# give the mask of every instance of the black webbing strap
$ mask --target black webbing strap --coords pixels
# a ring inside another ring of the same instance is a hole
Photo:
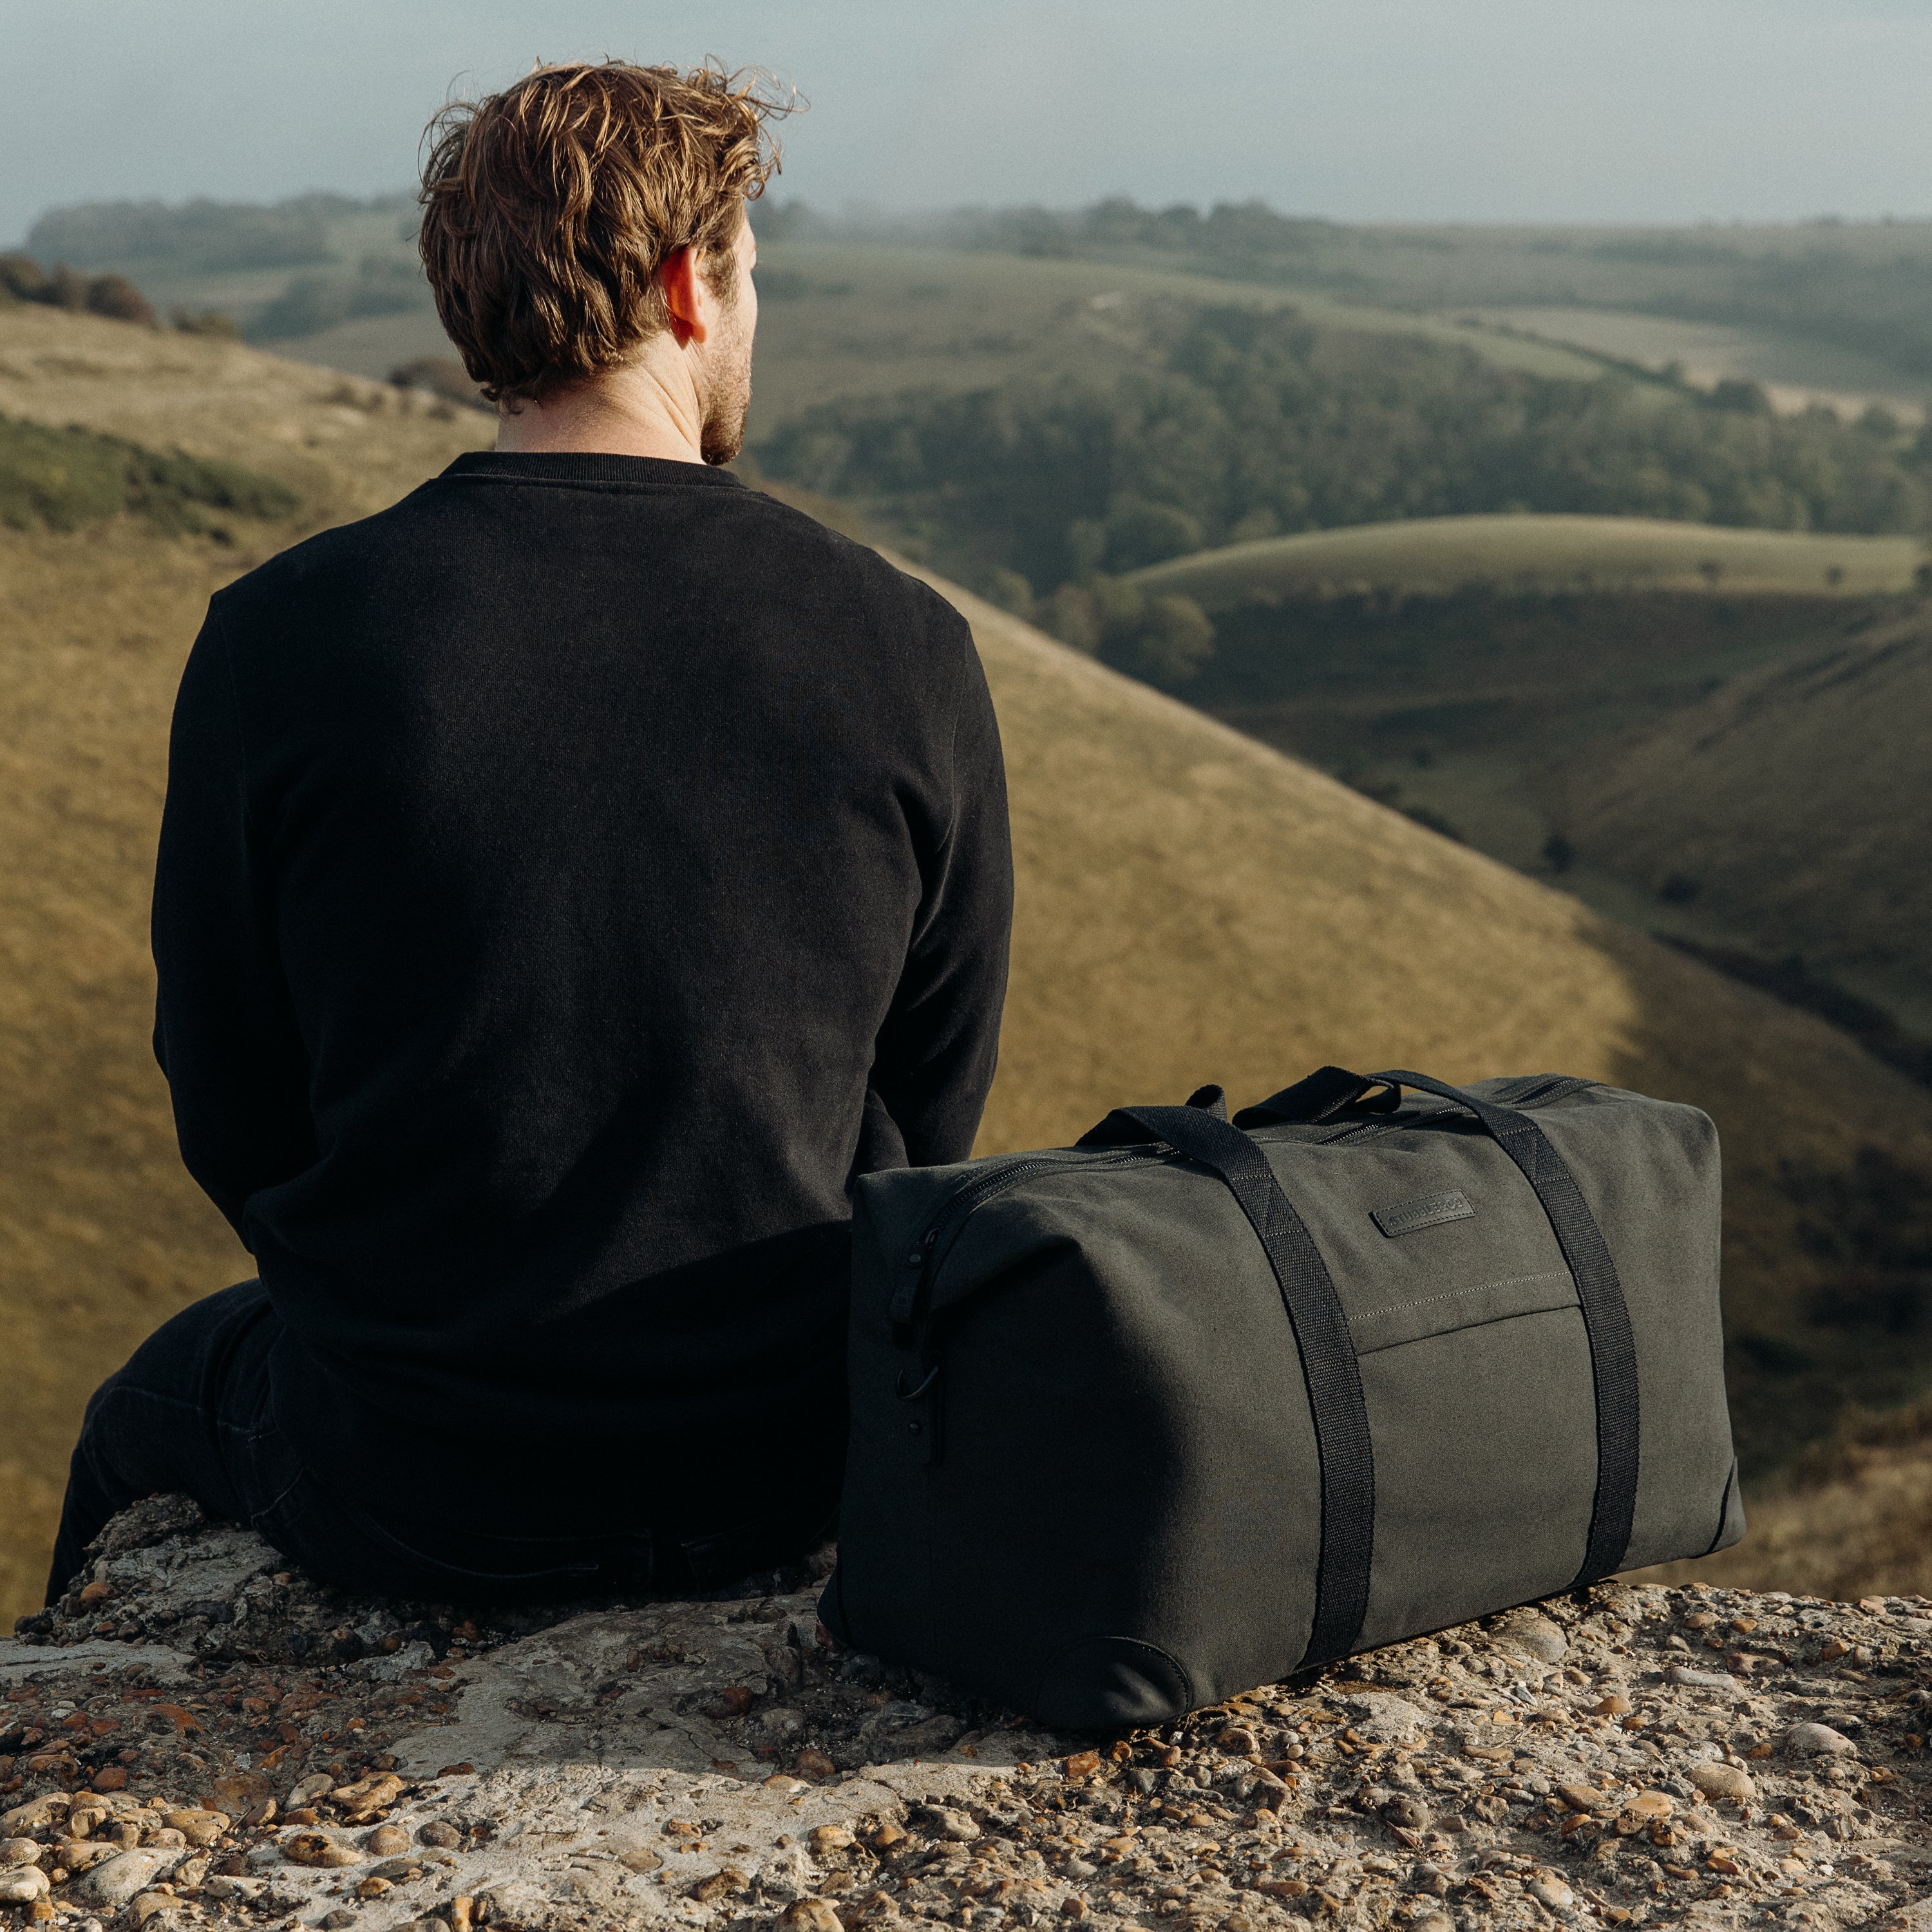
[[[1198,1106],[1118,1109],[1159,1139],[1217,1173],[1232,1190],[1262,1244],[1279,1287],[1298,1346],[1318,1446],[1322,1511],[1315,1609],[1310,1637],[1297,1669],[1307,1668],[1348,1654],[1359,1636],[1368,1602],[1376,1504],[1373,1453],[1364,1394],[1351,1331],[1324,1261],[1261,1150],[1247,1135]]]
[[[1525,1175],[1546,1214],[1577,1288],[1592,1357],[1596,1410],[1598,1471],[1586,1554],[1574,1584],[1592,1582],[1622,1568],[1631,1534],[1639,1472],[1640,1419],[1637,1369],[1628,1310],[1612,1256],[1569,1168],[1536,1123],[1526,1114],[1412,1071],[1392,1070],[1366,1076],[1366,1085],[1409,1088],[1447,1099],[1472,1113]]]

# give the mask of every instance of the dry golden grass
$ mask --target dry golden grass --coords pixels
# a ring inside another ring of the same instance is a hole
[[[1796,1478],[1748,1498],[1749,1532],[1743,1543],[1707,1562],[1673,1564],[1636,1574],[1646,1581],[1689,1581],[1840,1598],[1870,1594],[1932,1595],[1932,1414],[1922,1406],[1894,1419],[1871,1418],[1846,1428],[1829,1453],[1807,1459]]]
[[[1760,1325],[1807,1285],[1777,1176],[1779,1160],[1841,1162],[1876,1108],[1903,1156],[1932,1161],[1932,1097],[1875,1067],[1832,1030],[1739,988],[1189,710],[1073,654],[948,586],[976,627],[1000,713],[1010,766],[1019,886],[1012,992],[983,1150],[1065,1142],[1118,1103],[1176,1099],[1208,1078],[1250,1100],[1324,1061],[1418,1066],[1450,1078],[1549,1068],[1601,1076],[1707,1106],[1724,1130],[1729,1161],[1731,1282]],[[207,593],[254,557],[117,524],[70,538],[0,533],[1,878],[0,1310],[8,1428],[0,1462],[0,1598],[8,1615],[37,1602],[67,1447],[87,1392],[158,1319],[246,1270],[245,1260],[175,1162],[165,1091],[149,1055],[146,900],[172,691]],[[488,434],[481,418],[440,422],[334,400],[334,379],[248,351],[36,310],[0,313],[0,410],[244,461],[306,491],[305,526],[374,508]],[[265,532],[260,550],[299,532]]]

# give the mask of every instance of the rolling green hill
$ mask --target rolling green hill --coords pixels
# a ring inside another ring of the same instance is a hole
[[[1506,594],[1569,592],[1691,591],[1750,596],[1799,594],[1855,598],[1912,589],[1928,552],[1912,536],[1862,536],[1722,527],[1637,518],[1546,514],[1490,514],[1422,518],[1274,537],[1181,556],[1130,574],[1144,590],[1186,596],[1213,614],[1243,604],[1354,592],[1439,596],[1482,588]]]
[[[1750,992],[1171,699],[1120,676],[962,591],[943,586],[974,624],[1007,745],[1019,887],[1012,983],[984,1150],[1066,1142],[1121,1102],[1176,1100],[1209,1078],[1247,1101],[1323,1061],[1418,1064],[1453,1078],[1550,1067],[1600,1076],[1705,1106],[1718,1120],[1727,1155],[1727,1298],[1739,1432],[1756,1472],[1831,1430],[1846,1402],[1902,1402],[1932,1384],[1932,1344],[1844,1318],[1852,1286],[1902,1268],[1884,1242],[1890,1185],[1932,1185],[1932,1096],[1874,1065],[1833,1029]],[[277,544],[389,500],[489,433],[480,418],[436,418],[402,398],[248,350],[54,312],[0,313],[0,413],[248,466],[297,494],[302,508],[282,524],[226,544],[122,512],[80,532],[0,531],[0,838],[13,859],[0,877],[0,1305],[10,1429],[0,1448],[0,1593],[17,1610],[37,1592],[68,1444],[86,1393],[158,1320],[248,1267],[175,1158],[164,1089],[151,1058],[146,908],[173,688],[207,594]]]

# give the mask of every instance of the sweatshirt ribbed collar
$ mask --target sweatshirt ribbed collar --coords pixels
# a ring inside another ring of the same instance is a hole
[[[466,453],[458,457],[442,474],[446,478],[540,483],[577,482],[628,484],[656,487],[746,487],[742,478],[728,470],[679,460],[595,452],[505,452],[490,451]]]

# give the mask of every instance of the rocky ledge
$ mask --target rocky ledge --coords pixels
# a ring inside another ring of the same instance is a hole
[[[1048,1921],[1249,1932],[1298,1921],[1445,1932],[1480,1924],[1768,1924],[1932,1932],[1926,1737],[1932,1726],[1932,1607],[1918,1598],[1836,1603],[1726,1591],[1607,1586],[1362,1657],[1144,1733],[1058,1737],[880,1660],[832,1649],[817,1633],[814,1568],[753,1578],[706,1602],[598,1602],[508,1619],[452,1606],[358,1602],[312,1585],[259,1539],[165,1498],[118,1519],[73,1592],[0,1651],[0,1910],[80,1932],[239,1925],[364,1932],[676,1927],[850,1932],[928,1919],[987,1932]]]

